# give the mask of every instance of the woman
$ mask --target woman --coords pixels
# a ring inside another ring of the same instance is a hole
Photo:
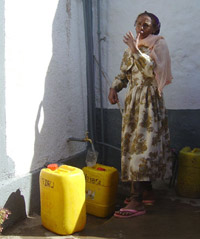
[[[145,11],[138,16],[135,22],[136,36],[136,40],[130,31],[124,37],[123,41],[128,47],[124,53],[119,74],[112,83],[108,97],[111,104],[118,103],[118,97],[117,92],[129,86],[126,94],[122,125],[121,152],[121,167],[122,181],[127,182],[133,182],[134,188],[134,194],[124,202],[128,205],[113,214],[117,217],[124,218],[145,214],[144,203],[153,203],[154,199],[151,182],[152,180],[169,178],[171,175],[170,141],[165,107],[164,105],[162,91],[165,85],[170,84],[172,79],[170,58],[168,48],[163,37],[158,35],[160,31],[160,23],[158,18],[153,14]]]

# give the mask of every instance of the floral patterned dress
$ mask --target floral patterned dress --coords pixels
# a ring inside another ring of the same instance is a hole
[[[138,54],[132,54],[129,49],[125,50],[120,69],[120,74],[115,79],[112,84],[112,87],[118,92],[129,85],[126,95],[125,102],[125,106],[123,114],[122,126],[121,149],[121,169],[122,181],[146,181],[158,179],[165,179],[171,177],[171,165],[170,142],[169,132],[165,106],[164,105],[163,97],[159,95],[153,70],[154,66],[154,62],[149,56],[149,48],[142,46]]]

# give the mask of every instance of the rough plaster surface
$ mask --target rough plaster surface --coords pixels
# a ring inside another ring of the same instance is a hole
[[[0,3],[0,54],[1,52],[0,57],[0,165],[1,165],[0,169],[0,173],[3,177],[4,175],[3,171],[4,172],[5,172],[7,167],[8,167],[7,162],[5,164],[4,160],[6,157],[6,143],[5,124],[5,90],[4,92],[5,86],[5,62],[4,64],[5,58],[5,27],[4,29],[5,24],[4,7],[5,3],[6,2],[2,1]]]
[[[167,1],[161,0],[144,0],[136,3],[135,1],[129,0],[120,1],[101,1],[101,38],[106,38],[105,41],[101,41],[102,47],[102,68],[108,77],[110,83],[119,72],[119,70],[123,52],[126,47],[122,40],[124,34],[131,29],[135,34],[134,25],[135,19],[139,13],[146,11],[155,13],[159,18],[161,22],[161,30],[160,34],[164,36],[168,44],[172,61],[173,84],[167,86],[164,90],[165,99],[167,108],[172,109],[199,109],[200,96],[199,92],[200,86],[200,64],[198,50],[200,46],[200,33],[197,29],[199,28],[200,14],[199,16],[200,6],[199,1],[197,0],[190,1],[186,0]],[[104,89],[103,95],[105,108],[116,108],[116,106],[111,106],[108,102],[107,98],[109,85],[103,77]],[[121,105],[123,103],[126,90],[124,90],[119,94]],[[99,106],[99,98],[97,94],[97,101]],[[100,86],[97,83],[97,92]],[[98,76],[98,68],[96,71]]]
[[[0,16],[1,33],[4,33],[4,16],[5,18],[5,34],[1,34],[1,38],[5,37],[5,48],[4,41],[1,40],[0,47],[5,53],[5,59],[1,55],[1,67],[5,67],[5,74],[1,72],[1,99],[2,97],[0,112],[1,110],[1,141],[3,138],[5,143],[1,153],[1,158],[0,179],[7,180],[8,178],[22,176],[43,166],[46,161],[51,162],[55,162],[62,158],[67,158],[85,150],[86,146],[84,143],[71,142],[67,144],[67,139],[71,136],[83,138],[87,129],[87,110],[85,42],[82,0],[73,1],[69,0],[43,1],[36,0],[31,3],[24,0],[15,1],[7,0],[4,5],[1,1],[0,9],[1,17]],[[3,97],[5,94],[5,101]]]

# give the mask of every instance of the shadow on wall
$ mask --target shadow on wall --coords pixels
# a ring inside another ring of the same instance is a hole
[[[66,8],[66,2],[70,5],[70,1],[65,1],[59,0],[52,26],[52,43],[53,47],[52,52],[52,57],[48,67],[45,80],[44,95],[42,100],[39,106],[35,124],[35,135],[34,154],[30,170],[34,172],[35,170],[44,166],[46,162],[54,162],[58,160],[65,149],[66,145],[66,135],[68,134],[66,124],[70,120],[68,114],[64,114],[69,111],[63,102],[66,102],[66,95],[71,92],[66,93],[67,88],[66,73],[62,70],[67,68],[65,60],[68,54],[67,50],[68,50],[69,39],[67,39],[68,35],[66,28],[67,17]],[[30,203],[30,214],[34,211],[39,212],[38,205],[40,205],[39,184],[39,173],[37,172],[32,174],[32,181]]]
[[[39,106],[35,124],[35,134],[34,155],[33,157],[30,171],[32,171],[32,184],[30,202],[30,209],[29,213],[40,211],[38,207],[40,204],[39,181],[39,175],[38,168],[43,168],[48,163],[56,162],[61,159],[63,155],[74,153],[70,145],[67,149],[66,138],[67,135],[73,135],[73,127],[69,127],[74,121],[72,112],[75,109],[70,105],[76,95],[73,92],[74,86],[69,78],[69,74],[72,70],[69,65],[70,49],[70,42],[71,34],[70,30],[71,26],[71,0],[65,0],[67,1],[59,0],[52,26],[52,57],[50,61],[45,79],[44,96]],[[78,65],[81,62],[77,62]]]
[[[35,126],[35,137],[34,154],[31,167],[31,171],[32,171],[43,165],[48,161],[56,161],[61,158],[61,153],[66,150],[66,135],[69,135],[69,130],[67,126],[67,122],[71,121],[70,116],[70,111],[69,106],[65,104],[71,93],[69,91],[67,76],[66,72],[69,70],[67,64],[67,57],[69,54],[68,50],[69,40],[69,34],[66,25],[68,22],[69,14],[67,10],[72,1],[66,1],[59,0],[52,27],[52,42],[53,48],[52,57],[47,70],[45,81],[44,94],[43,99],[39,106]],[[70,28],[70,23],[68,27]]]
[[[8,220],[5,221],[3,225],[3,228],[6,229],[6,227],[11,226],[17,222],[17,221],[25,219],[27,215],[26,216],[25,202],[24,198],[21,194],[21,191],[18,189],[17,191],[12,193],[9,197],[4,206],[4,208],[8,209],[11,213],[9,216]]]

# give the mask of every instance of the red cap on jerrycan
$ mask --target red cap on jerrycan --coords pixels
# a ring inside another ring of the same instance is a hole
[[[50,164],[46,167],[52,170],[53,171],[57,169],[58,168],[58,164]]]
[[[106,171],[106,169],[101,167],[98,167],[97,170],[102,171]]]

